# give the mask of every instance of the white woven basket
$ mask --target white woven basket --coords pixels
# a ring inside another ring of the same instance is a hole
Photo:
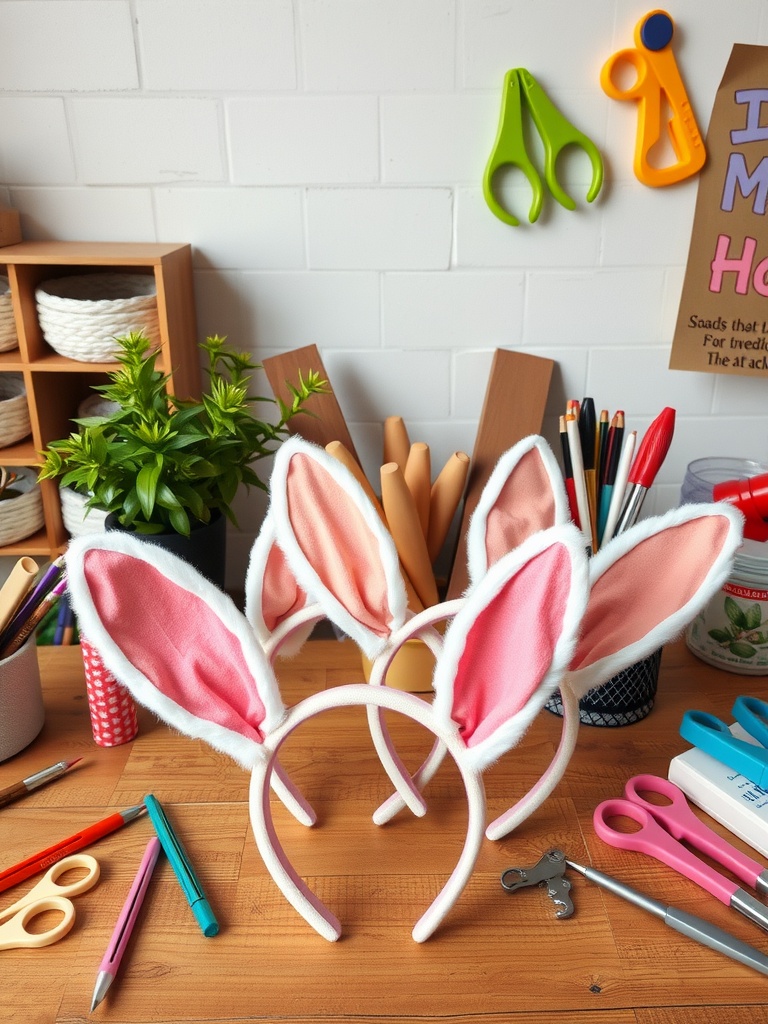
[[[0,449],[13,444],[29,435],[31,431],[31,423],[24,382],[21,373],[1,373],[0,378]]]
[[[70,537],[78,537],[83,535],[104,532],[107,512],[101,509],[94,508],[87,510],[85,506],[88,497],[77,492],[69,487],[60,487],[59,492],[60,496],[63,524]]]
[[[9,282],[7,277],[0,275],[0,351],[7,351],[17,347],[18,343]]]
[[[134,331],[143,331],[153,348],[159,344],[159,322],[154,278],[146,274],[100,273],[53,279],[40,283],[35,293],[39,323],[46,342],[59,354],[78,361],[111,361],[119,350],[115,339]]]
[[[16,468],[17,478],[7,489],[24,492],[17,496],[0,499],[0,545],[11,544],[26,538],[41,528],[44,523],[44,519],[41,493],[35,472],[28,468]]]

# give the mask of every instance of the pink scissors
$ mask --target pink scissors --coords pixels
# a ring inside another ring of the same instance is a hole
[[[618,848],[644,853],[671,867],[709,892],[727,906],[735,908],[763,929],[768,930],[768,908],[733,881],[720,873],[687,849],[682,840],[714,860],[759,892],[768,892],[768,871],[759,863],[741,852],[700,821],[691,809],[683,792],[667,779],[651,775],[639,775],[629,779],[625,787],[625,799],[613,799],[602,802],[595,810],[593,818],[596,833],[605,842]],[[641,826],[630,834],[611,827],[609,820],[621,816],[631,818]],[[643,792],[659,794],[670,802],[661,806],[642,797]]]

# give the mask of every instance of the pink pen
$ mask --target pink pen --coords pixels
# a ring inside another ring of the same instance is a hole
[[[161,845],[157,837],[152,837],[147,846],[137,873],[118,919],[105,954],[100,965],[90,1009],[91,1013],[103,999],[116,976],[125,950],[131,935],[160,851]]]

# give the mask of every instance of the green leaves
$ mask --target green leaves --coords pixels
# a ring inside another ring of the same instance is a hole
[[[226,339],[214,334],[201,347],[207,354],[208,392],[198,401],[183,401],[167,393],[169,377],[156,369],[157,354],[143,334],[134,332],[120,339],[119,369],[108,375],[108,383],[94,389],[119,408],[112,414],[74,420],[79,429],[67,438],[52,442],[44,452],[39,479],[60,479],[62,484],[90,496],[87,505],[116,513],[121,524],[145,533],[173,531],[188,536],[193,522],[209,522],[212,511],[219,510],[235,523],[232,505],[240,486],[266,488],[251,464],[273,454],[288,432],[287,420],[304,411],[303,406],[312,395],[328,392],[327,383],[313,370],[289,387],[292,403],[248,395],[253,372],[260,368],[249,355],[226,347]],[[280,413],[277,423],[262,422],[252,413],[254,402],[269,402]]]
[[[755,656],[758,652],[758,647],[768,643],[768,633],[763,628],[761,606],[760,602],[754,602],[744,608],[727,594],[724,600],[723,609],[730,625],[724,628],[715,628],[708,631],[710,638],[725,648],[736,657],[747,659]]]

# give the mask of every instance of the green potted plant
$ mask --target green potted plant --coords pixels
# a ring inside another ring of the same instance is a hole
[[[168,375],[156,369],[157,352],[152,350],[148,340],[140,331],[118,339],[120,368],[108,374],[108,383],[93,388],[115,407],[107,414],[73,419],[79,428],[66,438],[51,442],[43,452],[38,479],[59,479],[61,484],[89,497],[85,506],[110,512],[106,527],[133,530],[150,539],[167,535],[188,538],[199,528],[222,519],[222,537],[226,519],[236,524],[232,504],[241,485],[267,489],[252,464],[273,453],[288,433],[287,421],[303,411],[308,397],[327,391],[327,384],[312,370],[289,387],[292,398],[290,406],[278,398],[253,397],[248,393],[253,374],[259,367],[248,353],[239,353],[226,345],[226,338],[211,335],[200,347],[207,353],[208,386],[200,400],[181,400],[167,392]],[[252,411],[255,401],[276,405],[279,419],[273,424],[258,419]]]

